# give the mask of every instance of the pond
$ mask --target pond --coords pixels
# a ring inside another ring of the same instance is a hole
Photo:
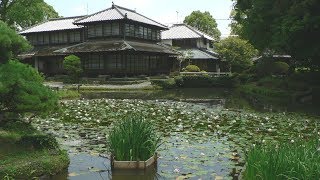
[[[114,93],[106,93],[98,95],[83,95],[87,99],[65,101],[61,102],[62,107],[60,111],[53,114],[47,119],[36,118],[34,124],[38,129],[55,135],[62,146],[68,150],[71,162],[68,170],[52,178],[57,179],[125,179],[171,179],[182,178],[199,179],[237,179],[243,170],[245,162],[245,151],[256,144],[303,139],[316,136],[320,133],[317,128],[320,124],[316,118],[298,114],[282,112],[274,113],[262,113],[250,111],[226,109],[217,99],[223,98],[227,92],[223,90],[199,90],[195,89],[190,93],[181,91],[172,96],[172,92],[166,94],[162,92],[163,96],[134,96],[134,99],[123,99],[116,97]],[[143,172],[111,172],[109,157],[106,145],[106,137],[110,129],[116,121],[128,115],[133,112],[139,113],[154,123],[162,137],[162,144],[158,151],[160,156],[156,167]],[[206,91],[210,92],[209,96],[204,95]],[[192,93],[199,96],[192,96]],[[123,96],[127,98],[131,96]]]

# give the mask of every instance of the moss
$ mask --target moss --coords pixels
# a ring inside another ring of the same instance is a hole
[[[69,163],[69,159],[67,153],[59,148],[58,144],[55,139],[51,136],[43,134],[35,129],[29,124],[19,121],[9,122],[1,127],[0,128],[0,179],[10,177],[18,179],[31,179],[34,177],[39,177],[43,175],[52,175],[57,173],[68,167]]]
[[[47,150],[42,151],[17,151],[9,154],[2,158],[4,158],[0,163],[0,179],[7,176],[19,179],[22,178],[28,178],[39,177],[43,175],[53,175],[61,171],[66,168],[69,164],[69,159],[67,153],[63,151],[52,152]]]

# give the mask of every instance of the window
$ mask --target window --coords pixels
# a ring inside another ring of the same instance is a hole
[[[91,26],[88,26],[88,38],[96,37],[95,36],[95,28],[92,24]]]
[[[102,24],[98,24],[100,25],[95,25],[95,36],[98,37],[102,37],[103,35],[103,33]]]
[[[59,32],[59,43],[67,43],[68,41],[67,33],[65,32]]]
[[[157,40],[161,40],[161,35],[160,30],[157,30]]]
[[[133,55],[127,55],[127,70],[130,72],[134,72],[134,59]]]
[[[152,30],[152,40],[156,40],[157,37],[156,30]]]
[[[104,36],[111,36],[112,34],[112,29],[111,24],[107,23],[109,24],[105,24],[104,27]]]
[[[143,38],[146,39],[148,38],[148,28],[144,28],[146,27],[142,28],[144,29],[144,34]]]
[[[49,44],[49,34],[44,34],[43,43],[44,44]]]
[[[141,26],[139,26],[139,33],[138,37],[143,39],[144,35],[143,37],[143,29],[145,29]]]
[[[157,68],[157,64],[159,60],[159,56],[150,56],[150,69],[153,69]]]
[[[58,44],[59,42],[59,36],[58,32],[55,32],[51,34],[51,42],[54,44]]]
[[[149,56],[143,56],[144,61],[145,65],[145,69],[148,70],[149,70]]]
[[[87,69],[104,69],[104,64],[103,55],[89,55],[89,59],[85,61],[84,68]]]
[[[125,24],[125,35],[128,36],[129,36],[130,32],[130,25],[129,24]]]
[[[112,35],[119,35],[120,33],[120,27],[119,23],[112,23]]]
[[[42,45],[43,43],[43,34],[41,33],[40,32],[37,36],[37,43],[38,45]]]
[[[139,33],[139,26],[135,26],[134,29],[135,27],[135,33],[134,37],[139,38],[140,34]]]
[[[139,72],[141,72],[145,70],[146,69],[145,66],[144,56],[136,56],[136,60],[135,58],[136,64],[136,70]]]
[[[152,39],[152,30],[149,28],[147,28],[147,39],[150,40]]]
[[[75,32],[71,32],[69,33],[70,39],[70,43],[74,43],[82,41],[81,40],[81,33],[77,31]]]
[[[33,45],[36,45],[37,41],[36,36],[34,35],[29,35],[31,36],[27,36],[28,41]]]

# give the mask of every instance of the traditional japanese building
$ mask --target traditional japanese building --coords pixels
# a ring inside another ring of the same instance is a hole
[[[172,68],[173,60],[171,57],[177,55],[171,48],[161,43],[161,31],[169,29],[166,26],[142,15],[133,10],[121,7],[113,4],[111,8],[86,16],[52,19],[48,21],[21,31],[20,34],[26,37],[34,47],[32,51],[19,55],[24,61],[31,64],[40,71],[48,75],[54,75],[63,73],[62,63],[65,56],[72,54],[80,56],[84,70],[86,76],[109,75],[117,75],[160,74],[168,74]]]
[[[162,43],[166,44],[176,48],[180,53],[184,54],[189,57],[190,61],[183,62],[182,67],[186,67],[189,63],[195,65],[196,65],[202,70],[213,72],[217,72],[220,71],[220,65],[221,63],[218,57],[218,54],[213,51],[213,44],[214,38],[188,25],[184,24],[175,24],[168,30],[162,32]]]

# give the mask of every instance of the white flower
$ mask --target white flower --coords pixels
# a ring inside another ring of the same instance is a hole
[[[200,153],[201,156],[205,156],[205,154],[204,153]]]
[[[262,140],[262,143],[265,143],[265,140]]]
[[[271,130],[269,127],[268,132],[272,132],[272,128]]]
[[[174,171],[174,173],[179,173],[181,171],[177,168],[175,168]]]
[[[289,142],[294,143],[294,140],[292,140]]]

